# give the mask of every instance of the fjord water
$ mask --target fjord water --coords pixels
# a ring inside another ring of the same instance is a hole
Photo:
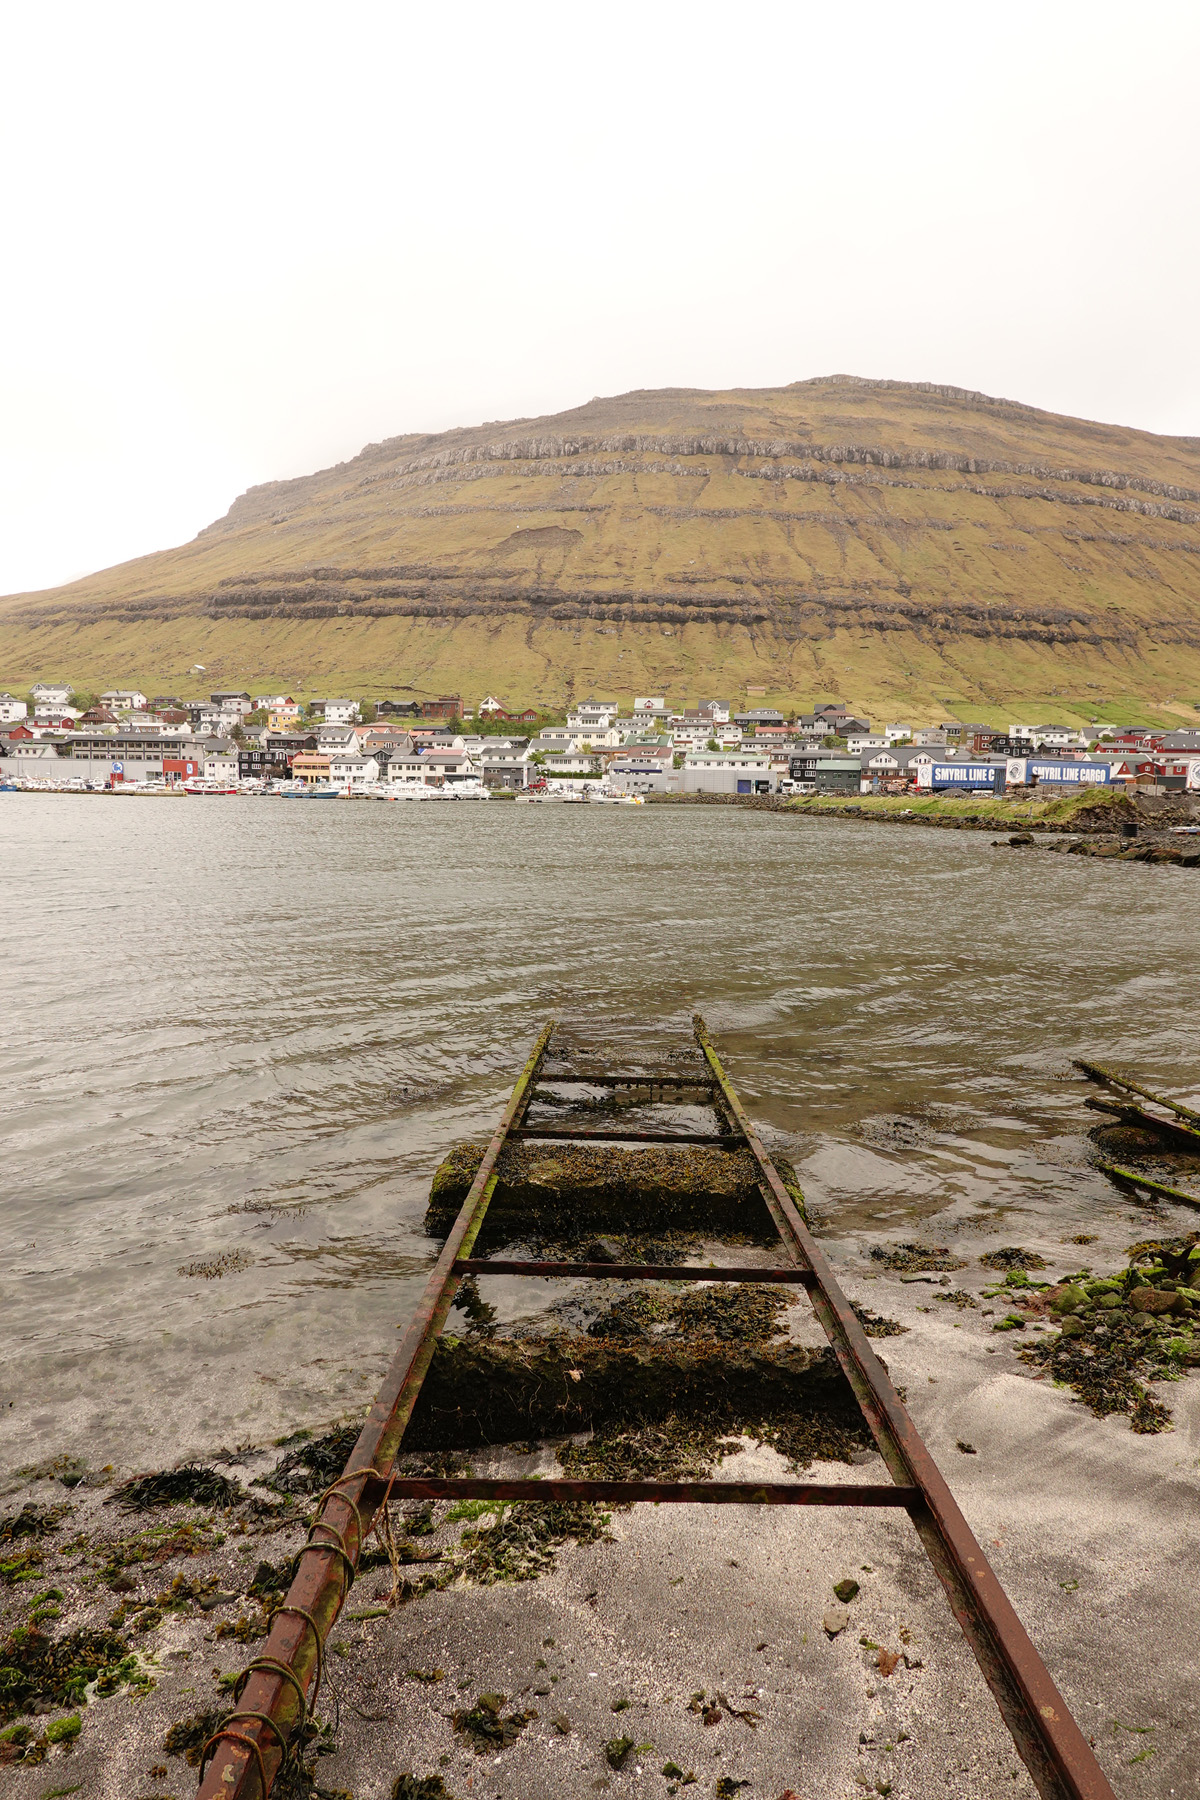
[[[611,1020],[661,1022],[665,1038],[687,1038],[694,1009],[703,1012],[751,1113],[797,1165],[817,1225],[844,1266],[883,1236],[1002,1243],[1087,1230],[1141,1236],[1145,1215],[1089,1167],[1083,1092],[1071,1055],[1112,1057],[1180,1096],[1200,1090],[1200,883],[1186,871],[993,850],[989,835],[837,823],[723,807],[297,804],[12,794],[0,796],[1,927],[0,1150],[3,1171],[2,1450],[5,1471],[70,1453],[90,1464],[148,1467],[325,1423],[368,1399],[436,1252],[421,1223],[431,1174],[451,1141],[491,1125],[541,1023],[558,1011],[602,1039]]]

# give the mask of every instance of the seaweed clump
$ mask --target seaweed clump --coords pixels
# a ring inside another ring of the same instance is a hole
[[[1048,1265],[1045,1259],[1035,1252],[1016,1246],[1009,1246],[985,1253],[978,1259],[982,1265],[1002,1271],[1014,1269],[1035,1270],[1045,1269]]]
[[[461,1575],[482,1586],[537,1579],[554,1565],[555,1552],[570,1540],[582,1544],[596,1542],[606,1535],[607,1517],[600,1507],[589,1503],[553,1502],[528,1502],[507,1507],[499,1521],[488,1529],[463,1531],[460,1550],[438,1581],[441,1586]]]
[[[341,1473],[360,1434],[361,1427],[354,1425],[337,1429],[321,1437],[312,1439],[287,1452],[267,1478],[270,1485],[284,1492],[302,1494],[322,1493]]]
[[[404,1772],[396,1779],[391,1792],[391,1800],[455,1800],[454,1796],[447,1790],[441,1777],[434,1775],[420,1779],[409,1772]]]
[[[951,1257],[948,1247],[927,1246],[916,1243],[905,1243],[889,1248],[877,1245],[870,1249],[871,1258],[892,1270],[905,1273],[914,1272],[949,1272],[966,1266],[965,1260]]]
[[[65,1504],[46,1508],[39,1507],[32,1503],[27,1503],[15,1514],[0,1520],[0,1544],[10,1543],[18,1539],[51,1535],[71,1509]]]
[[[217,1709],[196,1713],[172,1725],[166,1733],[161,1746],[169,1755],[182,1756],[189,1767],[198,1767],[202,1750],[206,1742],[219,1731],[230,1716],[228,1709]]]
[[[851,1302],[853,1311],[868,1338],[885,1338],[905,1334],[910,1329],[896,1321],[877,1314],[863,1304]]]
[[[127,1511],[146,1510],[152,1507],[186,1503],[204,1506],[232,1507],[245,1497],[245,1489],[212,1469],[198,1464],[185,1464],[173,1470],[157,1472],[135,1477],[118,1486],[110,1498]]]
[[[53,1706],[77,1706],[85,1703],[87,1685],[97,1680],[99,1691],[112,1692],[138,1674],[138,1664],[126,1640],[112,1630],[84,1628],[54,1640],[35,1626],[16,1628],[0,1647],[0,1719],[6,1720],[38,1703]]]
[[[646,1341],[654,1337],[693,1341],[712,1340],[759,1342],[781,1334],[780,1315],[792,1302],[790,1295],[748,1285],[737,1289],[715,1284],[681,1295],[639,1288],[617,1300],[588,1326],[589,1337],[629,1342]]]
[[[484,1693],[479,1695],[472,1708],[456,1710],[451,1717],[454,1729],[470,1741],[477,1755],[481,1756],[493,1751],[506,1749],[515,1743],[529,1722],[539,1716],[535,1711],[515,1712],[503,1718],[501,1710],[507,1697],[501,1693]]]
[[[664,1420],[646,1425],[615,1426],[598,1432],[584,1445],[568,1445],[558,1453],[560,1462],[570,1479],[685,1481],[705,1479],[711,1474],[715,1461],[741,1447],[740,1439],[707,1419],[694,1420],[673,1415]]]
[[[71,1509],[65,1504],[54,1507],[42,1508],[28,1502],[17,1513],[0,1520],[0,1578],[7,1586],[33,1577],[46,1559],[42,1540],[53,1533],[62,1519]]]
[[[509,1140],[499,1154],[497,1183],[480,1238],[492,1242],[496,1232],[519,1220],[522,1228],[560,1231],[567,1218],[579,1230],[629,1229],[650,1215],[664,1229],[705,1226],[747,1231],[769,1240],[774,1230],[758,1189],[758,1168],[748,1150],[710,1148],[696,1145],[625,1148],[602,1144],[572,1145]],[[432,1235],[445,1234],[469,1190],[483,1158],[484,1145],[461,1143],[452,1148],[434,1175],[425,1227]],[[804,1203],[791,1164],[777,1160],[780,1176],[802,1210]]]
[[[1147,1382],[1178,1380],[1187,1368],[1200,1366],[1200,1285],[1200,1232],[1179,1239],[1151,1240],[1130,1247],[1128,1267],[1117,1275],[1092,1279],[1086,1272],[1037,1294],[1026,1309],[1055,1314],[1061,1322],[1059,1334],[1019,1352],[1024,1361],[1049,1373],[1055,1380],[1069,1387],[1098,1418],[1120,1413],[1129,1417],[1132,1430],[1145,1435],[1171,1428],[1171,1409],[1148,1392]]]

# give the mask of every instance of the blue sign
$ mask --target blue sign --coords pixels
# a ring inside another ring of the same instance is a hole
[[[124,766],[122,761],[114,761],[111,765],[111,769],[113,773],[123,773]]]
[[[1006,767],[997,764],[935,763],[930,770],[932,788],[958,787],[973,789],[980,788],[998,792],[1004,791]]]
[[[1028,763],[1027,779],[1035,776],[1041,781],[1071,784],[1109,784],[1112,780],[1111,764],[1105,763],[1088,763],[1054,759],[1035,760],[1031,758]]]

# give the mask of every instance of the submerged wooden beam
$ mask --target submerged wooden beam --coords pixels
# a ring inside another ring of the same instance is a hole
[[[1171,1100],[1104,1066],[1086,1059],[1075,1058],[1072,1063],[1091,1080],[1097,1081],[1138,1094],[1200,1127],[1200,1113],[1187,1107],[1181,1103]]]
[[[1101,1162],[1096,1165],[1098,1169],[1120,1185],[1143,1189],[1149,1193],[1200,1210],[1200,1196],[1191,1195],[1171,1186],[1143,1176],[1118,1165]]]

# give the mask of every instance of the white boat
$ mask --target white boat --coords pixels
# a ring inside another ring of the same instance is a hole
[[[184,791],[187,795],[199,797],[235,795],[239,792],[237,784],[217,777],[197,777],[184,782]]]

